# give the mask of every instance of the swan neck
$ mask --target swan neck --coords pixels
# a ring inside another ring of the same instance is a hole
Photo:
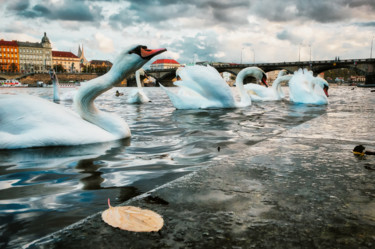
[[[53,81],[53,91],[54,95],[53,100],[56,101],[60,101],[59,93],[60,89],[58,80],[56,79],[54,80]]]
[[[110,71],[103,75],[87,82],[87,83],[82,84],[74,98],[74,106],[79,115],[84,119],[100,127],[109,132],[116,134],[123,132],[122,127],[115,127],[115,129],[113,124],[121,122],[118,120],[118,118],[108,113],[102,112],[95,107],[94,101],[99,95],[105,92],[110,89],[115,85],[121,82],[130,71],[126,70],[124,73],[119,72],[112,68]],[[112,119],[117,119],[112,121],[112,125],[111,122]]]
[[[251,99],[249,95],[247,93],[244,87],[243,82],[246,77],[250,75],[254,75],[254,71],[253,70],[245,72],[243,70],[239,72],[236,78],[236,87],[238,90],[240,95],[241,101],[242,102],[246,102],[251,104]]]
[[[139,88],[143,88],[142,87],[140,79],[140,72],[137,70],[135,74],[136,78],[137,87]]]

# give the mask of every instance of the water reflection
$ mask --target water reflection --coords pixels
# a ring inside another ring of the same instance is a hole
[[[115,88],[100,96],[95,102],[99,109],[118,114],[128,123],[132,133],[131,139],[108,143],[70,147],[41,148],[7,151],[0,151],[0,225],[4,228],[0,240],[0,247],[16,248],[30,241],[61,228],[98,211],[106,209],[106,198],[111,198],[112,204],[116,205],[144,192],[155,188],[197,169],[211,165],[213,161],[228,156],[232,157],[249,147],[313,118],[326,113],[330,106],[318,106],[294,105],[286,101],[271,103],[254,103],[251,107],[242,109],[210,110],[175,110],[165,93],[160,88],[150,88],[144,89],[152,102],[141,105],[126,105],[127,92],[132,90],[126,88],[124,96],[114,97]],[[52,89],[31,89],[30,94],[36,95],[52,99]],[[61,105],[71,108],[71,102],[62,102]],[[216,149],[220,146],[221,150]]]

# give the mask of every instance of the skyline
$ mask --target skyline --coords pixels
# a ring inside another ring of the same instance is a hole
[[[153,48],[165,47],[169,51],[154,58],[172,58],[181,63],[190,63],[194,61],[213,61],[237,63],[298,61],[317,60],[333,59],[338,56],[342,59],[361,58],[369,58],[375,34],[375,2],[371,0],[338,0],[328,1],[320,0],[312,2],[304,0],[287,0],[283,1],[259,0],[212,1],[152,0],[142,1],[130,0],[126,1],[114,0],[75,1],[71,0],[1,0],[0,39],[39,42],[45,31],[52,44],[53,50],[68,51],[77,54],[79,45],[83,45],[85,56],[88,60],[96,59],[113,61],[117,53],[129,45],[140,44]]]

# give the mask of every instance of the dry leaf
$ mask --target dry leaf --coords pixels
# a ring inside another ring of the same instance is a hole
[[[113,207],[110,205],[110,201],[108,198],[108,204],[109,208],[102,213],[102,217],[103,221],[113,227],[117,227],[121,229],[130,231],[139,232],[144,232],[159,231],[163,226],[164,222],[162,217],[158,214],[150,210],[142,209],[137,207],[131,206],[127,206]]]

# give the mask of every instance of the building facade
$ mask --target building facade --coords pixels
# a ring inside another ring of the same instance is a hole
[[[45,33],[40,43],[25,42],[17,41],[19,49],[19,58],[20,72],[25,73],[41,73],[48,72],[52,67],[52,47],[50,41]]]
[[[11,41],[6,41],[2,39],[1,41],[0,39],[0,72],[19,72],[20,68],[19,61],[19,50],[17,42],[15,40]]]
[[[73,73],[77,73],[81,72],[80,59],[79,57],[70,52],[62,51],[52,51],[52,55],[53,67],[57,72],[63,71],[64,72]]]
[[[172,59],[159,59],[155,61],[150,65],[150,69],[152,70],[157,69],[164,69],[177,68],[181,66],[178,62]]]

